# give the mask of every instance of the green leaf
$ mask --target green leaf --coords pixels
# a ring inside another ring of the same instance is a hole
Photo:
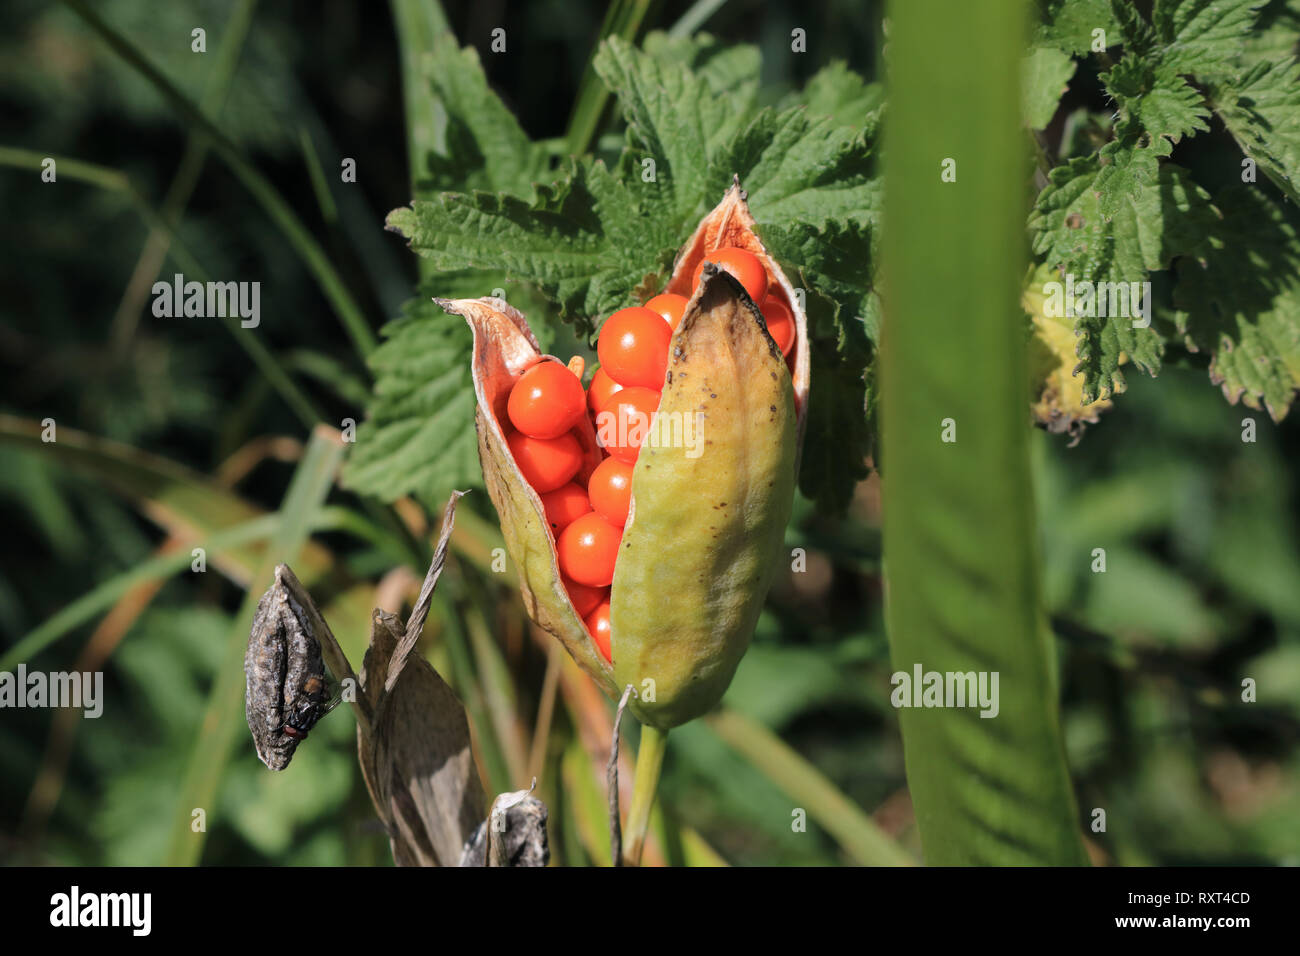
[[[470,374],[471,335],[463,320],[443,312],[430,298],[415,298],[405,305],[402,316],[384,327],[385,340],[369,360],[377,382],[367,421],[359,426],[353,451],[344,473],[344,483],[349,489],[390,501],[411,493],[427,501],[443,499],[454,489],[481,485],[474,421],[474,395]]]
[[[435,130],[444,147],[440,152],[431,151],[415,184],[418,195],[443,190],[475,190],[526,192],[533,182],[548,172],[547,152],[531,141],[511,113],[490,88],[474,47],[459,49],[453,36],[443,34],[434,39],[432,52],[421,60],[423,71],[444,112],[442,128]]]
[[[783,101],[783,107],[802,105],[810,115],[837,118],[841,125],[874,127],[876,119],[884,106],[884,86],[879,83],[868,83],[842,61],[834,60],[811,77],[802,90]]]
[[[1250,31],[1257,10],[1266,0],[1157,0],[1152,15],[1152,24],[1160,41],[1164,45],[1163,62],[1179,73],[1195,74],[1204,77],[1231,69],[1233,59],[1240,51],[1240,42]]]
[[[628,125],[627,148],[619,168],[625,173],[640,166],[646,156],[655,161],[655,180],[651,192],[657,207],[655,217],[675,220],[679,228],[694,224],[709,209],[708,196],[721,196],[730,178],[713,183],[710,157],[728,143],[741,128],[747,115],[729,95],[715,93],[709,84],[679,63],[661,62],[614,37],[599,49],[593,62],[598,75],[616,93]]]
[[[559,306],[561,317],[584,328],[591,328],[591,317],[605,315],[633,301],[636,290],[648,276],[665,272],[679,240],[678,229],[669,230],[663,219],[640,213],[644,200],[598,162],[576,164],[568,181],[538,189],[531,200],[480,192],[467,195],[451,193],[389,213],[388,225],[408,238],[412,249],[429,258],[441,270],[496,269],[513,278],[534,283]]]
[[[1300,204],[1300,63],[1291,58],[1280,61],[1261,61],[1243,74],[1214,87],[1212,91],[1216,112],[1243,150],[1293,203]]]
[[[1073,275],[1075,281],[1130,283],[1147,281],[1147,272],[1167,268],[1176,256],[1196,253],[1203,245],[1206,232],[1218,223],[1218,214],[1205,191],[1195,184],[1186,170],[1169,163],[1158,164],[1156,154],[1170,145],[1162,139],[1145,148],[1130,140],[1110,143],[1100,157],[1079,158],[1053,171],[1030,219],[1034,253],[1064,276]],[[1128,356],[1138,368],[1153,374],[1159,369],[1164,344],[1157,327],[1133,328],[1131,318],[1094,316],[1078,318],[1080,370],[1084,376],[1084,397],[1087,402],[1110,396],[1124,381],[1118,370],[1122,354]]]
[[[1023,109],[1026,121],[1031,129],[1042,129],[1048,125],[1056,111],[1059,101],[1076,69],[1076,64],[1069,53],[1050,46],[1040,46],[1033,49],[1029,55],[1022,60],[1022,85]]]
[[[657,61],[674,63],[686,68],[704,80],[715,95],[728,95],[740,105],[752,105],[756,97],[759,83],[760,57],[757,47],[747,44],[724,45],[706,32],[687,37],[676,37],[662,31],[652,31],[644,37],[643,45],[646,55]]]
[[[1178,282],[1174,294],[1178,327],[1185,335],[1189,349],[1211,352],[1210,380],[1221,386],[1228,400],[1259,408],[1262,404],[1276,421],[1286,414],[1300,381],[1300,218],[1292,208],[1284,209],[1256,190],[1245,186],[1232,188],[1217,199],[1225,215],[1210,234],[1211,251],[1200,260],[1183,260],[1177,270]]]
[[[1051,45],[1071,54],[1086,54],[1092,49],[1093,31],[1099,29],[1105,31],[1107,46],[1114,46],[1120,39],[1120,26],[1112,11],[1109,0],[1037,0],[1041,22],[1035,34],[1035,45]]]
[[[1206,121],[1210,113],[1198,92],[1168,63],[1154,64],[1150,61],[1130,55],[1121,60],[1110,72],[1101,76],[1109,92],[1119,105],[1126,120],[1142,127],[1151,137],[1166,137],[1176,144],[1182,136],[1210,129]]]

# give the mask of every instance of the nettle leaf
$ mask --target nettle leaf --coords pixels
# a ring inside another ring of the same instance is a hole
[[[1219,216],[1207,193],[1193,182],[1188,172],[1179,166],[1129,154],[1144,152],[1140,146],[1112,153],[1113,163],[1103,167],[1100,157],[1079,158],[1051,172],[1049,186],[1041,193],[1030,221],[1034,252],[1063,278],[1073,276],[1074,282],[1142,283],[1149,272],[1167,268],[1176,256],[1194,254],[1203,247],[1208,230],[1218,226]],[[1095,316],[1076,318],[1075,329],[1079,334],[1079,370],[1084,376],[1083,399],[1088,403],[1110,395],[1124,381],[1118,370],[1123,354],[1142,370],[1153,374],[1159,370],[1164,343],[1157,327],[1133,328],[1131,317]],[[1147,146],[1144,151],[1155,153],[1156,146]],[[1151,182],[1143,179],[1151,171]]]
[[[623,168],[635,159],[637,169],[644,169],[643,159],[653,159],[656,213],[660,218],[675,217],[682,227],[693,226],[709,207],[706,197],[723,192],[731,177],[720,183],[711,182],[711,157],[728,144],[745,123],[745,115],[729,95],[716,93],[705,80],[679,63],[658,61],[613,36],[598,51],[592,63],[598,75],[618,97],[628,128]]]
[[[1076,68],[1076,63],[1069,53],[1052,46],[1037,46],[1022,62],[1022,108],[1028,127],[1037,130],[1046,127],[1054,115],[1060,100]]]
[[[428,154],[426,169],[415,179],[417,193],[454,189],[526,192],[534,181],[548,173],[548,158],[545,150],[530,140],[515,118],[489,86],[476,50],[471,47],[460,49],[451,35],[444,35],[435,40],[434,49],[421,63],[426,76],[445,112],[436,135],[445,145],[445,152]]]
[[[1110,0],[1111,13],[1121,32],[1124,45],[1128,52],[1141,56],[1149,55],[1158,45],[1159,41],[1154,28],[1137,8],[1133,0]]]
[[[412,249],[428,258],[438,270],[497,269],[512,277],[534,283],[560,307],[561,317],[589,330],[592,316],[604,315],[627,304],[648,275],[666,270],[680,233],[662,219],[643,211],[644,199],[598,162],[575,164],[567,181],[536,189],[532,200],[482,192],[469,194],[449,193],[390,212],[388,226],[407,237]]]
[[[783,107],[804,106],[809,114],[816,116],[827,116],[837,119],[841,125],[874,129],[878,122],[886,100],[882,83],[868,83],[842,61],[834,60],[815,74],[805,85],[803,89],[787,96],[782,102]]]
[[[356,440],[343,476],[346,487],[390,501],[412,493],[427,501],[445,497],[450,489],[481,485],[474,425],[475,396],[470,378],[471,331],[461,318],[447,315],[428,298],[421,297],[408,301],[401,316],[381,329],[386,339],[368,359],[377,380],[367,420],[358,427]]]
[[[1100,167],[1091,187],[1097,195],[1098,207],[1103,217],[1109,220],[1128,204],[1137,200],[1154,185],[1159,174],[1159,159],[1169,154],[1172,146],[1162,138],[1151,141],[1142,132],[1131,127],[1121,127],[1117,132],[1117,138],[1104,146],[1098,152]]]
[[[1278,61],[1261,61],[1241,75],[1213,87],[1211,94],[1217,113],[1243,150],[1274,183],[1295,203],[1300,204],[1300,66],[1294,58]]]
[[[1126,121],[1138,125],[1154,137],[1165,137],[1176,144],[1183,136],[1210,129],[1207,123],[1209,111],[1198,92],[1168,63],[1155,63],[1131,55],[1125,57],[1109,72],[1100,77],[1119,106]]]
[[[1152,15],[1152,24],[1163,49],[1163,62],[1178,72],[1206,77],[1232,69],[1232,61],[1239,53],[1242,39],[1249,33],[1258,10],[1267,0],[1156,0]]]
[[[1108,46],[1115,45],[1120,39],[1120,26],[1112,10],[1109,0],[1039,0],[1040,24],[1034,38],[1035,45],[1049,45],[1072,54],[1083,54],[1091,51],[1094,41],[1094,31],[1099,29],[1105,32],[1105,41]]]
[[[752,106],[756,98],[759,84],[760,56],[757,47],[748,44],[724,45],[711,35],[702,33],[687,37],[674,37],[662,31],[652,31],[644,38],[643,45],[646,54],[659,62],[672,62],[687,69],[705,81],[716,95],[727,94],[738,103]]]
[[[1243,186],[1230,189],[1215,199],[1225,215],[1209,235],[1210,251],[1200,258],[1180,261],[1174,297],[1177,324],[1190,350],[1211,352],[1210,376],[1230,402],[1242,401],[1251,408],[1265,407],[1275,421],[1286,415],[1300,382],[1300,216],[1293,207],[1282,207],[1256,189]]]
[[[1261,60],[1278,61],[1286,60],[1300,53],[1300,0],[1272,0],[1259,10],[1252,31],[1242,41],[1243,58],[1248,62],[1257,62]]]

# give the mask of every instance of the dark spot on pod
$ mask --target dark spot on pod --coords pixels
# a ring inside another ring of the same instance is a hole
[[[671,384],[673,379],[673,373],[670,369],[667,373],[666,382],[667,384]]]

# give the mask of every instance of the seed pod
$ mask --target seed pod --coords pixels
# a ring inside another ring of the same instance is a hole
[[[466,317],[474,333],[473,365],[480,457],[489,494],[497,508],[508,549],[517,566],[526,609],[613,698],[629,683],[639,691],[629,706],[641,721],[667,730],[704,713],[721,699],[748,644],[771,581],[774,562],[791,509],[809,377],[806,319],[791,285],[753,232],[753,222],[737,182],[678,255],[667,289],[690,299],[673,337],[654,431],[659,440],[643,446],[633,469],[632,498],[619,550],[610,599],[612,665],[601,655],[563,588],[555,543],[539,495],[528,485],[509,452],[502,426],[509,390],[524,371],[544,358],[522,315],[497,299],[438,301],[445,310]],[[796,336],[789,366],[768,331],[761,312],[735,279],[708,263],[698,290],[691,288],[692,272],[710,251],[735,245],[757,256],[795,315]],[[588,456],[578,480],[584,484],[601,457],[588,419],[575,431]]]
[[[327,687],[320,645],[309,616],[278,575],[259,602],[245,654],[246,690],[246,717],[258,756],[273,771],[287,767],[300,740],[304,739],[321,715],[327,694]]]

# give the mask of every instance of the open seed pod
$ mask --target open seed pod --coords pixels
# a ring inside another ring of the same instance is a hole
[[[659,408],[633,469],[631,504],[620,544],[610,598],[612,665],[602,656],[570,600],[561,578],[555,540],[538,494],[527,484],[506,443],[506,402],[515,380],[544,357],[522,315],[498,299],[438,300],[445,310],[465,317],[474,332],[473,368],[480,456],[488,491],[497,509],[510,555],[518,568],[525,606],[534,621],[561,640],[574,659],[614,698],[629,683],[638,691],[630,706],[640,721],[666,730],[712,708],[725,691],[747,646],[768,590],[792,504],[809,377],[805,318],[788,281],[753,233],[752,221],[737,183],[701,225],[678,258],[668,289],[690,299],[672,340]],[[707,263],[698,289],[690,290],[691,272],[708,253],[721,246],[738,246],[753,252],[768,269],[771,288],[781,288],[795,318],[796,334],[789,365],[769,333],[761,313],[734,277]],[[574,431],[587,457],[578,479],[583,484],[601,457],[589,419]]]

